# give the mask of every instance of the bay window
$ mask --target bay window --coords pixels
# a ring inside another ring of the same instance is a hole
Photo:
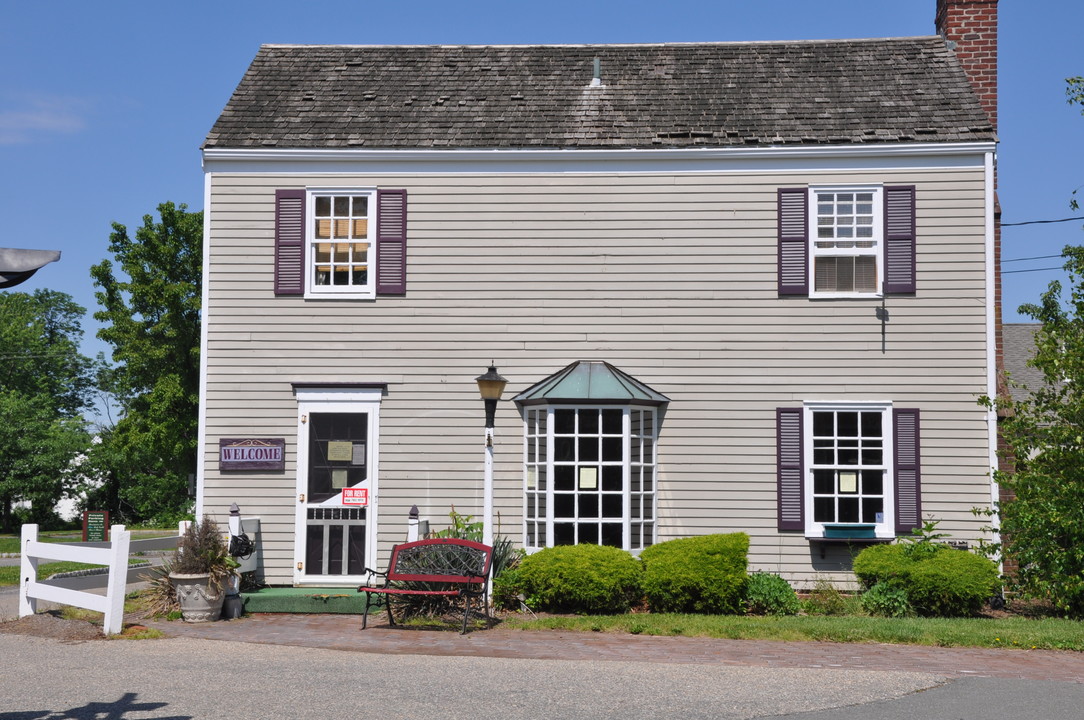
[[[631,406],[544,406],[525,408],[525,543],[528,548],[587,543],[637,550],[653,544],[655,535],[656,462],[655,449],[657,419],[655,408]]]

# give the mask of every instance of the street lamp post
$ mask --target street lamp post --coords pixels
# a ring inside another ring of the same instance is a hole
[[[485,454],[483,500],[483,544],[493,545],[493,443],[494,421],[496,406],[507,383],[506,379],[497,373],[495,365],[491,363],[487,372],[476,378],[480,394],[485,404],[486,415],[485,430]]]

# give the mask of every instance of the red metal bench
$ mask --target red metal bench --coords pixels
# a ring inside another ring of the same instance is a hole
[[[462,634],[466,631],[472,600],[480,599],[485,615],[489,616],[487,586],[492,558],[492,548],[479,542],[450,538],[433,538],[393,546],[387,573],[383,573],[366,568],[367,572],[385,579],[382,585],[371,584],[358,587],[358,592],[367,593],[363,617],[363,629],[367,628],[367,616],[376,596],[383,596],[390,625],[395,626],[391,604],[392,596],[444,596],[463,599],[464,609]]]

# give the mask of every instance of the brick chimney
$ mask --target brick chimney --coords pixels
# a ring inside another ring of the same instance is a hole
[[[998,122],[997,49],[998,29],[997,0],[937,0],[935,23],[937,33],[949,43],[971,82],[995,130]]]

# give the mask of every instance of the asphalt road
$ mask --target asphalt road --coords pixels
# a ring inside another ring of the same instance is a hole
[[[1084,717],[1084,685],[1044,681],[970,677],[957,680],[943,686],[894,699],[828,710],[780,715],[775,717],[799,720],[1076,720]]]
[[[365,715],[393,718],[455,719],[616,718],[627,720],[672,718],[793,718],[797,720],[999,720],[1084,718],[1084,684],[972,677],[951,680],[937,674],[814,668],[771,668],[716,664],[526,659],[384,654],[184,638],[139,641],[116,640],[69,644],[40,638],[0,634],[0,720],[111,718],[115,720],[214,718],[332,718]],[[0,590],[0,618],[16,614],[16,588]],[[83,589],[104,584],[104,575],[54,581]],[[139,570],[129,573],[136,582]]]
[[[0,681],[0,720],[111,718],[116,720],[203,718],[252,719],[354,717],[467,719],[612,718],[627,720],[670,718],[763,718],[899,720],[970,718],[985,720],[1019,720],[1023,718],[1079,718],[1084,712],[1084,684],[966,678],[950,682],[926,673],[763,668],[708,665],[389,655],[182,638],[143,641],[119,640],[69,644],[18,635],[0,635],[0,658],[6,659]]]

